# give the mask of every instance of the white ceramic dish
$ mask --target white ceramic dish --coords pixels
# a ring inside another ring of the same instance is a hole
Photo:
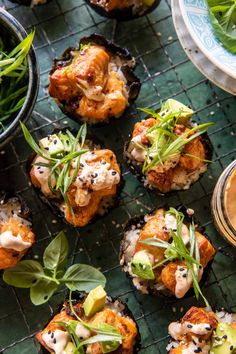
[[[179,4],[180,10],[185,24],[189,33],[196,44],[210,61],[217,67],[228,75],[235,79],[236,79],[236,56],[223,47],[219,40],[215,36],[213,28],[211,24],[206,0],[176,0]]]
[[[180,9],[179,2],[180,0],[172,0],[172,15],[174,23],[175,28],[180,42],[184,50],[189,58],[202,74],[208,78],[212,82],[224,90],[236,96],[236,81],[214,65],[204,54],[200,49],[194,42],[188,31],[183,19]]]

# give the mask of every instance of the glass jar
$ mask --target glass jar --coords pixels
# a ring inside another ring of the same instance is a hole
[[[226,240],[236,247],[236,159],[223,171],[216,185],[213,193],[211,205],[212,213],[215,225],[219,233],[226,238]]]

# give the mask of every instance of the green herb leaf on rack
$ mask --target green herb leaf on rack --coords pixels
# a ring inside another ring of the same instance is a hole
[[[38,305],[47,302],[58,288],[59,286],[63,285],[70,289],[87,292],[100,285],[105,288],[106,279],[100,271],[88,265],[82,264],[75,264],[66,270],[65,265],[68,260],[68,242],[64,233],[60,232],[51,242],[45,250],[43,259],[44,267],[38,261],[32,260],[24,260],[19,262],[16,267],[5,270],[3,274],[3,280],[8,284],[20,288],[30,288],[30,297],[33,304]]]
[[[93,267],[87,265],[81,264],[75,264],[68,268],[63,277],[63,280],[68,288],[73,291],[76,290],[81,290],[88,292],[101,284],[104,288],[106,280],[102,273]]]

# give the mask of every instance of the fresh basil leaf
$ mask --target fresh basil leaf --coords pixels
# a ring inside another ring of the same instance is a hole
[[[64,232],[60,232],[51,242],[47,247],[44,252],[43,258],[44,266],[49,269],[53,269],[52,270],[56,269],[65,263],[67,259],[69,250],[68,242]]]
[[[104,287],[105,287],[106,282],[106,278],[104,276],[100,271],[93,267],[88,265],[82,264],[75,264],[68,268],[63,277],[62,280],[69,289],[73,291],[77,290],[80,291],[84,291],[88,292],[100,285]]]
[[[34,286],[30,288],[30,298],[33,304],[36,305],[40,305],[47,302],[58,288],[58,286],[55,282],[45,279],[40,279]]]
[[[5,270],[3,274],[3,279],[7,284],[20,288],[29,288],[33,286],[35,284],[44,276],[44,272],[42,267],[40,263],[36,261],[32,260],[23,260],[16,265],[16,267]]]

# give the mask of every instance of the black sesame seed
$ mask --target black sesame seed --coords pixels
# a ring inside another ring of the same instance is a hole
[[[94,178],[98,177],[98,175],[99,174],[95,173],[91,176]]]
[[[187,328],[192,328],[193,327],[190,323],[189,325],[188,323]]]
[[[184,271],[186,269],[182,267],[178,269],[180,270],[178,271]]]
[[[194,353],[198,353],[202,352],[202,349],[199,347],[197,347],[194,351]]]
[[[51,330],[49,330],[48,332],[49,336],[51,334]]]
[[[83,337],[81,336],[78,338],[81,340],[83,340]]]
[[[227,335],[223,335],[222,337],[223,339],[227,339]]]
[[[54,338],[53,343],[56,344],[56,338]]]
[[[94,184],[94,179],[91,179],[91,184]]]
[[[185,273],[181,276],[184,278],[187,278],[187,273]]]
[[[234,350],[232,349],[234,348],[232,344],[230,347],[230,350]]]
[[[54,333],[52,331],[51,338],[54,338]]]
[[[80,167],[83,168],[84,166],[84,164],[80,163]]]
[[[133,266],[131,267],[136,268],[136,265],[134,264],[131,265]]]
[[[79,179],[82,183],[83,181],[83,180],[80,176]]]
[[[50,147],[45,147],[45,151],[46,149],[48,152],[49,148]]]
[[[114,176],[118,173],[116,171],[112,171],[112,175]]]
[[[39,171],[39,174],[43,174],[45,172],[43,171]]]
[[[54,143],[55,146],[57,144],[57,140],[54,140],[53,144]]]
[[[37,170],[38,170],[42,167],[39,166],[37,166]]]

